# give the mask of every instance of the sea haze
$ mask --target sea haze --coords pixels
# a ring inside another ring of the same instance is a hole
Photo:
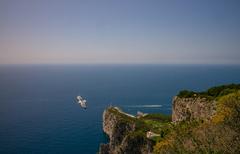
[[[209,87],[222,84],[235,83],[240,83],[240,66],[234,65],[147,65],[19,65],[2,65],[0,68],[0,153],[71,153],[92,154],[98,152],[99,143],[108,141],[102,130],[102,114],[104,109],[109,105],[118,106],[130,113],[134,114],[138,111],[149,112],[147,113],[159,112],[167,114],[171,114],[171,109],[172,97],[177,94],[179,90],[185,89],[198,90],[204,90]],[[82,95],[88,102],[88,109],[84,111],[75,101],[76,95]]]

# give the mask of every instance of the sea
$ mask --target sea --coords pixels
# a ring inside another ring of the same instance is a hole
[[[62,153],[95,154],[99,148],[99,144],[108,142],[108,137],[102,132],[102,114],[105,108],[109,106],[118,106],[124,111],[134,115],[139,111],[146,113],[156,113],[171,114],[172,103],[172,99],[180,90],[189,89],[187,90],[201,91],[213,86],[234,83],[240,83],[240,65],[155,65],[151,64],[141,65],[139,64],[133,65],[87,64],[83,65],[0,65],[0,154],[19,154],[32,153],[37,154],[56,153],[60,154]],[[83,96],[87,101],[87,109],[82,109],[75,99],[78,95]]]

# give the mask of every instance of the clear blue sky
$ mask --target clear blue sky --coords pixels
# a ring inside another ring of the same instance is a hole
[[[0,63],[5,64],[49,64],[67,63],[71,64],[80,63],[169,63],[196,63],[225,64],[240,63],[240,0],[136,0],[0,0]]]

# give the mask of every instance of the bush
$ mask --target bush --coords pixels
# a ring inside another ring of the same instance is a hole
[[[186,90],[183,90],[179,92],[178,96],[182,98],[187,98],[195,96],[193,95],[196,94],[195,92]]]
[[[185,90],[180,91],[178,95],[177,96],[181,98],[187,98],[196,96],[201,97],[207,98],[210,99],[214,99],[221,96],[224,96],[237,91],[240,90],[240,84],[231,84],[227,85],[224,85],[213,87],[207,90],[208,91],[197,92]]]
[[[143,119],[152,120],[160,122],[170,122],[171,120],[171,115],[166,115],[158,113],[154,113],[156,114],[149,114],[143,117]]]

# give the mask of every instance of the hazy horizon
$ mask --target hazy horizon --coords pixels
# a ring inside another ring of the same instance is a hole
[[[189,0],[177,1],[137,0],[129,1],[101,0],[103,1],[91,0],[86,1],[68,0],[54,0],[50,1],[46,0],[39,1],[35,0],[0,0],[0,64],[240,64],[240,2],[236,0],[223,1],[225,0],[201,1]]]

